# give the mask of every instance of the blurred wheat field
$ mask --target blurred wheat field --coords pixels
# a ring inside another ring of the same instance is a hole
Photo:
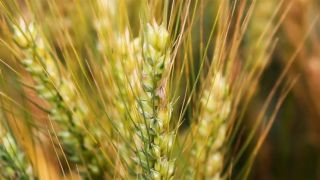
[[[319,52],[320,30],[320,3],[315,0],[103,0],[0,0],[0,179],[215,179],[320,179],[320,80],[320,56]]]

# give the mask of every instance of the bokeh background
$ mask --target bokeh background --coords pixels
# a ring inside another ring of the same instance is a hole
[[[253,170],[252,179],[320,179],[320,23],[319,19],[320,11],[320,1],[316,0],[285,0],[284,3],[291,7],[280,28],[277,36],[279,41],[272,58],[272,63],[267,69],[261,82],[261,96],[270,90],[270,82],[275,81],[281,72],[283,67],[292,56],[293,52],[297,49],[300,49],[296,56],[294,63],[287,75],[287,79],[297,76],[298,80],[286,99],[284,104],[279,113],[271,131],[256,160]],[[301,45],[307,35],[308,36],[304,44]]]

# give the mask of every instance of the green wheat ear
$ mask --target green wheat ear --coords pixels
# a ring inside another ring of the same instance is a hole
[[[220,72],[215,73],[208,86],[205,90],[201,99],[201,113],[199,117],[198,124],[194,127],[193,127],[195,135],[194,144],[191,151],[190,166],[189,172],[191,173],[190,177],[197,178],[201,177],[207,179],[220,179],[221,172],[223,167],[224,146],[226,137],[227,122],[231,109],[231,98],[229,92],[229,86],[225,78]]]
[[[31,164],[26,157],[25,153],[20,149],[14,138],[11,134],[11,133],[5,131],[1,124],[0,127],[0,166],[1,170],[0,173],[0,177],[4,178],[5,179],[23,179],[27,180],[32,179],[36,179],[36,177],[33,173],[32,165]]]
[[[162,82],[164,73],[169,67],[168,66],[170,62],[169,35],[166,29],[163,25],[154,24],[147,24],[143,30],[138,44],[141,48],[142,67],[141,70],[141,83],[143,91],[140,95],[137,100],[140,117],[136,131],[139,140],[140,146],[137,153],[139,155],[135,159],[141,168],[141,177],[148,179],[148,178],[157,179],[164,179],[172,177],[174,172],[174,161],[170,158],[170,153],[173,147],[174,135],[170,130],[169,126],[171,114],[167,104],[163,104],[161,94],[163,90]]]
[[[66,154],[69,161],[79,164],[80,173],[85,177],[88,175],[92,177],[102,177],[106,162],[101,163],[100,161],[104,159],[101,153],[94,154],[96,143],[93,138],[86,133],[86,129],[91,127],[86,127],[85,122],[88,117],[88,107],[81,98],[77,95],[75,85],[69,76],[61,73],[59,63],[49,52],[45,45],[43,40],[40,35],[32,24],[27,25],[24,21],[20,21],[20,26],[14,26],[14,37],[15,41],[19,46],[23,47],[23,51],[26,58],[21,60],[21,62],[26,70],[30,73],[35,83],[35,89],[39,96],[41,98],[49,102],[51,106],[49,116],[53,120],[58,124],[61,129],[58,133],[58,137],[62,144],[64,153]]]

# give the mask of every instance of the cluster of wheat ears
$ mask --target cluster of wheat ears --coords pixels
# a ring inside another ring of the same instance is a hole
[[[0,177],[6,179],[160,179],[245,179],[249,175],[252,164],[269,130],[278,109],[293,82],[284,83],[282,75],[275,84],[274,89],[265,100],[265,104],[256,115],[254,122],[244,120],[248,106],[258,90],[260,77],[269,63],[270,56],[276,45],[275,34],[289,7],[276,0],[219,0],[215,1],[195,0],[74,0],[67,1],[58,0],[0,0],[0,8],[1,46],[6,49],[6,55],[1,60],[1,69],[0,160]],[[277,91],[280,95],[273,106],[269,105]]]

